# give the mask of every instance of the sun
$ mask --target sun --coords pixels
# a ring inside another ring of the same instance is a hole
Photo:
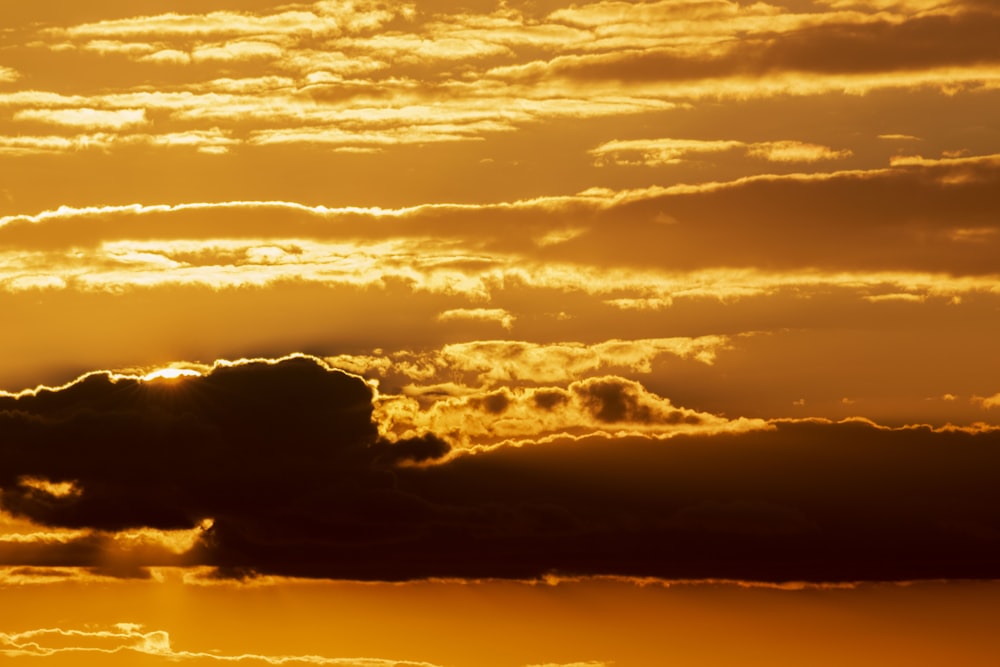
[[[183,377],[199,376],[202,374],[195,370],[186,368],[177,368],[170,367],[166,368],[158,369],[147,374],[142,377],[142,381],[151,381],[163,379],[173,380]]]

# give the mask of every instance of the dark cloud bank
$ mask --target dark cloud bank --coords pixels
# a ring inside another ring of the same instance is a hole
[[[189,528],[210,517],[215,523],[183,562],[216,566],[223,577],[261,573],[370,580],[400,580],[429,577],[536,577],[547,573],[818,581],[1000,577],[1000,435],[915,429],[887,431],[866,424],[782,423],[775,431],[658,441],[600,438],[500,450],[418,468],[410,463],[438,461],[449,446],[434,436],[391,444],[379,439],[372,418],[372,393],[363,381],[299,357],[274,364],[257,363],[217,369],[209,375],[172,382],[113,381],[100,373],[62,390],[0,400],[0,481],[3,508],[43,524],[108,531],[130,527]],[[74,558],[47,559],[43,549],[21,549],[2,558],[8,565],[93,565],[82,548]],[[75,482],[83,492],[59,498],[21,483],[26,477]]]

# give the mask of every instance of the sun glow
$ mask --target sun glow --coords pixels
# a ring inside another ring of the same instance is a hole
[[[202,376],[198,371],[188,368],[179,368],[169,367],[167,368],[161,368],[147,374],[142,377],[142,381],[153,381],[162,379],[173,380],[183,377]]]
[[[0,666],[479,667],[647,667],[659,664],[877,667],[894,664],[1000,667],[1000,485],[1000,316],[1000,0],[205,0],[0,2]]]

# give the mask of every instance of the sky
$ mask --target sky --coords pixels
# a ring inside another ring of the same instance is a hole
[[[0,6],[0,596],[0,656],[22,665],[336,665],[359,667],[650,667],[661,664],[776,665],[990,664],[1000,645],[987,621],[1000,600],[1000,214],[1000,7],[992,0],[732,0],[419,2],[227,0],[41,0]]]

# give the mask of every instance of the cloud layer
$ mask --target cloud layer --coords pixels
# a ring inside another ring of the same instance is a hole
[[[29,580],[83,566],[95,577],[153,577],[165,566],[227,578],[274,575],[392,581],[441,577],[533,579],[550,575],[821,581],[997,576],[997,498],[986,472],[995,468],[1000,359],[994,354],[1000,298],[1000,137],[994,119],[1000,93],[996,5],[978,0],[831,0],[743,3],[726,0],[427,2],[217,0],[213,3],[149,1],[139,9],[124,3],[7,3],[0,63],[0,312],[0,529],[0,564]]]
[[[195,530],[200,533],[187,550],[167,560],[161,551],[131,552],[135,568],[156,565],[214,566],[222,577],[261,574],[385,581],[431,578],[537,578],[553,574],[768,581],[836,581],[995,577],[1000,540],[1000,505],[990,472],[996,467],[998,430],[887,429],[865,421],[785,421],[708,436],[682,431],[667,440],[633,435],[564,437],[519,447],[498,447],[462,454],[432,432],[392,442],[380,438],[368,383],[303,356],[218,366],[203,375],[164,373],[146,380],[98,372],[64,387],[3,397],[2,503],[5,510],[39,524],[86,531],[64,539],[63,561],[45,561],[44,538],[2,548],[7,564],[98,566],[81,544],[128,529]],[[712,417],[649,402],[638,385],[603,379],[534,393],[531,399],[542,413],[574,400],[606,427],[638,423],[667,432],[681,425],[697,426]],[[494,392],[477,408],[500,424],[515,399]]]

